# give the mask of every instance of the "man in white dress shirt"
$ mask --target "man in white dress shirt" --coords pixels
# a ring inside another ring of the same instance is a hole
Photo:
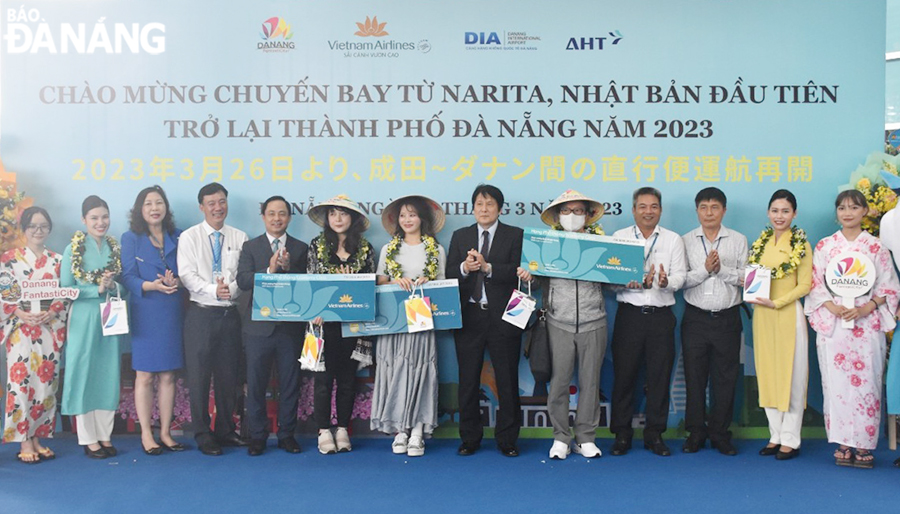
[[[635,225],[616,231],[612,237],[638,240],[645,244],[644,257],[644,276],[641,282],[636,281],[616,288],[618,305],[612,343],[614,374],[611,421],[611,431],[617,436],[610,453],[615,456],[625,455],[631,449],[633,433],[634,395],[640,368],[646,365],[646,425],[644,431],[644,447],[661,456],[669,456],[671,452],[661,438],[667,424],[671,375],[675,355],[674,334],[676,319],[670,307],[675,303],[674,294],[685,282],[686,269],[684,247],[681,236],[658,225],[662,210],[661,193],[653,187],[643,187],[633,193],[633,214]]]
[[[746,237],[721,225],[728,204],[725,194],[718,188],[710,187],[702,190],[694,197],[700,226],[683,236],[688,262],[688,269],[684,292],[686,307],[682,321],[682,343],[687,393],[685,427],[690,433],[682,448],[684,453],[694,453],[704,447],[706,439],[723,454],[732,456],[737,454],[728,429],[732,419],[736,384],[740,373],[740,351],[742,327],[740,308],[742,301],[743,272],[748,259],[748,246]],[[711,390],[710,416],[706,417],[706,391],[708,382]]]
[[[181,281],[190,294],[190,303],[185,314],[184,339],[185,365],[190,395],[192,426],[200,451],[207,455],[222,455],[221,445],[234,446],[245,444],[236,433],[232,416],[235,408],[241,353],[241,324],[235,301],[240,293],[236,280],[240,251],[248,237],[244,232],[224,224],[228,211],[227,191],[221,184],[213,182],[202,187],[198,194],[199,207],[205,218],[203,222],[183,231],[178,243],[178,266]],[[211,377],[214,379],[216,412],[215,433],[210,434],[210,418],[208,408]]]

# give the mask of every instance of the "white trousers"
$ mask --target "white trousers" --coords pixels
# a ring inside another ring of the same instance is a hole
[[[94,410],[81,415],[76,415],[76,428],[78,437],[79,445],[84,446],[97,443],[100,441],[110,441],[110,437],[114,427],[115,411],[103,410]]]
[[[775,408],[765,408],[770,432],[770,444],[783,445],[793,449],[799,448],[801,443],[801,434],[803,414],[805,409],[808,380],[808,332],[806,320],[799,301],[795,302],[797,313],[797,322],[789,408],[788,412],[782,412]]]

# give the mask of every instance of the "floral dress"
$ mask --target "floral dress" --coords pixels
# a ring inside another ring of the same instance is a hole
[[[882,382],[886,349],[885,333],[895,328],[893,313],[897,311],[900,285],[894,272],[890,254],[877,238],[863,231],[852,243],[839,231],[817,243],[814,257],[813,287],[807,299],[805,310],[811,325],[817,332],[817,352],[822,379],[824,417],[829,442],[862,449],[874,449],[877,444],[881,414]],[[863,306],[875,296],[886,298],[886,302],[869,315],[856,320],[853,328],[843,328],[839,319],[825,308],[824,304],[829,301],[839,304],[841,300],[829,291],[825,282],[825,271],[828,264],[836,255],[850,251],[862,253],[871,259],[875,266],[875,283],[869,293],[856,299],[855,307]]]
[[[7,385],[5,399],[3,442],[21,442],[33,437],[43,438],[52,437],[55,427],[60,356],[66,337],[66,306],[63,300],[42,301],[42,310],[50,310],[55,314],[48,323],[41,325],[26,325],[15,314],[16,307],[29,310],[31,304],[4,304],[0,318],[0,337],[6,350],[7,366]],[[28,280],[59,280],[62,256],[46,249],[38,256],[27,247],[6,251],[0,258],[3,270],[12,274],[17,281]]]

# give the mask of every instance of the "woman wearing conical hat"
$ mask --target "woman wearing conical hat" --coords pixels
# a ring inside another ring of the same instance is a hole
[[[352,357],[358,344],[371,348],[371,344],[353,337],[343,338],[339,321],[321,324],[321,318],[314,320],[323,326],[326,351],[324,353],[325,371],[316,373],[314,395],[314,414],[318,429],[318,449],[321,454],[348,453],[352,448],[348,433],[355,397],[355,380],[359,362]],[[309,243],[307,273],[324,274],[375,273],[375,250],[362,234],[371,225],[359,205],[345,195],[339,195],[311,208],[307,214],[313,222],[322,227],[323,231]],[[332,435],[332,392],[336,382],[335,400],[337,427]]]
[[[424,439],[429,436],[437,425],[438,379],[436,338],[434,330],[415,333],[383,335],[376,342],[376,357],[377,367],[372,402],[371,429],[396,435],[391,447],[394,454],[406,454],[412,457],[424,455]],[[406,196],[389,203],[382,213],[382,224],[393,239],[381,249],[377,272],[378,284],[397,284],[407,291],[430,280],[443,279],[446,259],[444,248],[438,244],[435,236],[444,225],[444,213],[438,203],[423,196]]]
[[[549,453],[551,459],[565,459],[570,452],[572,433],[569,427],[570,386],[577,366],[578,382],[578,400],[574,427],[575,452],[588,458],[601,457],[601,452],[594,442],[600,414],[599,397],[600,375],[607,345],[607,319],[601,283],[570,279],[550,278],[541,280],[545,293],[545,304],[552,365],[552,371],[548,399],[548,410],[553,428],[554,441]],[[603,235],[602,227],[596,222],[605,214],[602,204],[573,190],[566,190],[541,213],[541,221],[557,230]],[[521,268],[520,276],[528,274]]]

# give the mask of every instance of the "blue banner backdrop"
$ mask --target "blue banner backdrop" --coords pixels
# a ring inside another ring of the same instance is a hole
[[[315,203],[342,192],[361,202],[375,220],[390,199],[413,193],[427,194],[443,204],[449,219],[440,239],[446,246],[453,230],[471,223],[469,193],[481,181],[499,185],[508,200],[503,220],[521,226],[540,226],[539,211],[565,189],[574,188],[606,204],[606,232],[631,224],[631,192],[638,186],[652,185],[663,191],[663,225],[683,234],[697,225],[692,198],[701,187],[717,185],[730,197],[725,223],[754,239],[765,223],[766,200],[775,189],[787,187],[799,197],[799,223],[815,240],[836,229],[831,203],[838,185],[873,150],[880,150],[883,133],[885,2],[658,0],[571,0],[553,8],[537,0],[424,3],[406,0],[334,1],[36,1],[26,1],[2,8],[2,158],[8,170],[19,173],[19,187],[51,211],[55,222],[50,247],[60,252],[79,225],[79,204],[86,195],[99,194],[111,203],[114,235],[126,230],[128,211],[139,188],[158,183],[167,190],[180,228],[201,221],[195,197],[200,186],[215,179],[231,190],[229,222],[253,235],[264,229],[257,215],[260,200],[282,193],[295,205],[292,235],[308,241],[318,230],[303,214]],[[451,337],[440,339],[440,381],[450,386],[458,379]],[[670,424],[676,425],[683,415],[683,374],[675,373]],[[533,380],[523,359],[520,387],[529,397]],[[377,248],[388,240],[376,221],[369,236]],[[605,396],[611,391],[611,365],[607,362],[602,383]],[[817,407],[817,376],[812,375],[810,405]],[[752,375],[752,351],[745,345],[746,373]],[[490,386],[485,386],[487,405],[496,401]],[[741,423],[754,424],[746,405]]]

